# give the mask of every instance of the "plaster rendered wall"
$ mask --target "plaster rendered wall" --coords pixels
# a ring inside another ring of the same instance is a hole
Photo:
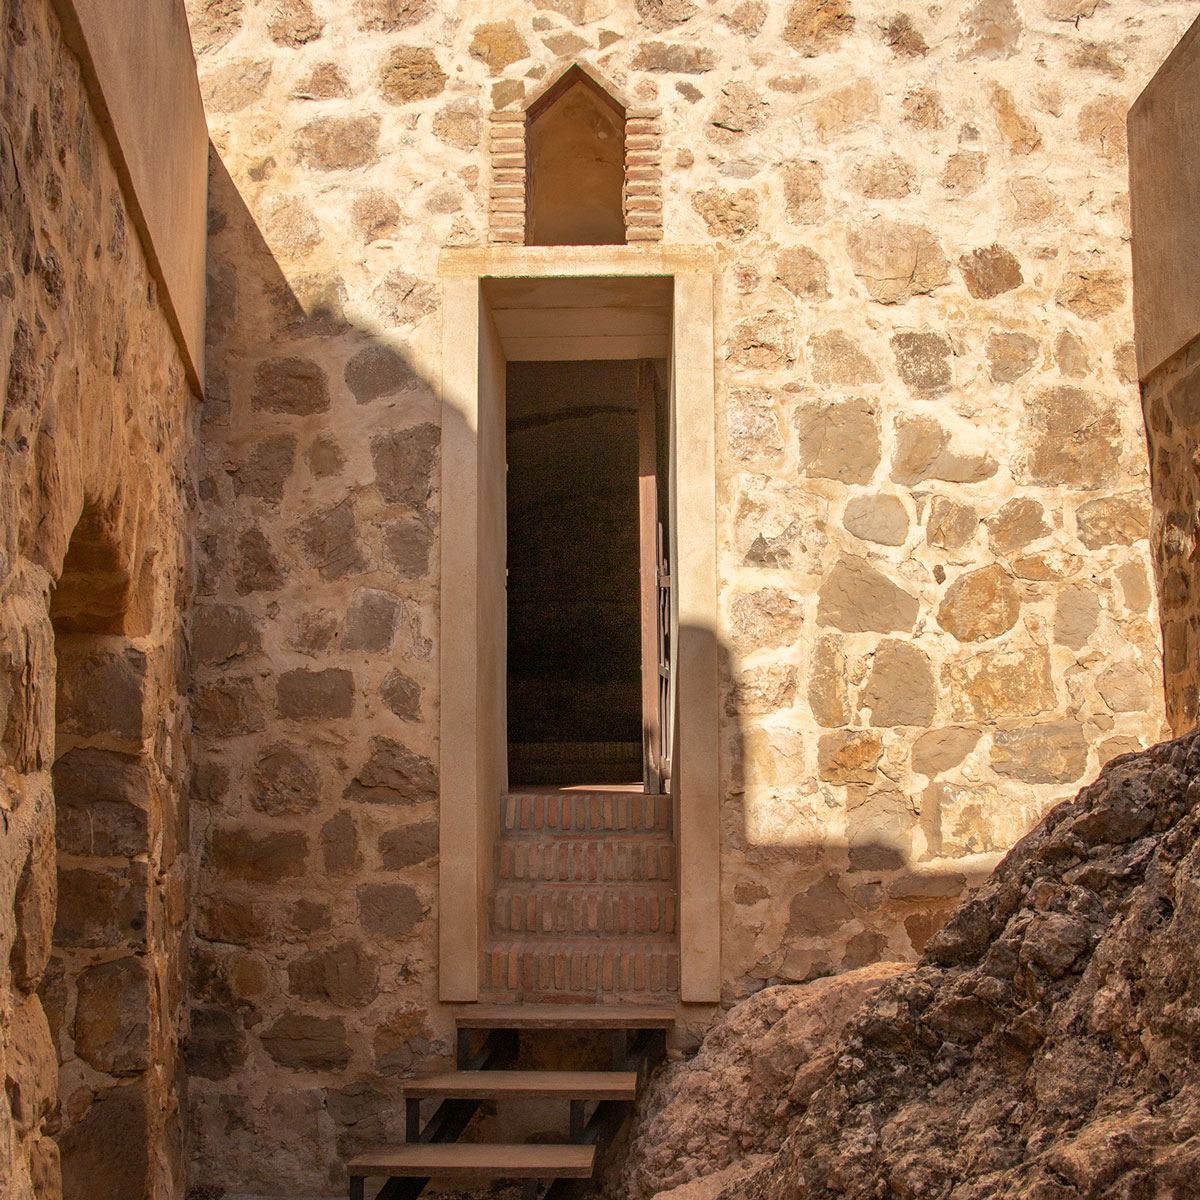
[[[1167,712],[1172,730],[1181,734],[1195,725],[1200,697],[1200,600],[1195,573],[1200,498],[1196,483],[1197,417],[1200,412],[1200,297],[1193,267],[1200,248],[1196,215],[1200,207],[1200,86],[1200,23],[1194,23],[1129,112],[1130,174],[1133,228],[1134,306],[1143,404],[1150,454],[1154,514],[1151,529],[1161,611]]]
[[[184,360],[165,315],[100,125],[49,3],[2,0],[0,15],[0,378],[4,386],[0,489],[0,1073],[0,1194],[18,1200],[58,1200],[64,1181],[68,1195],[179,1196],[184,1188],[181,1044],[187,1017],[182,939],[189,854],[185,615],[191,591],[190,509],[196,410]]]
[[[440,407],[440,248],[487,244],[487,113],[519,105],[576,60],[592,66],[639,106],[662,109],[665,242],[716,246],[719,639],[724,667],[722,961],[726,998],[880,958],[914,957],[965,885],[983,876],[1024,829],[1113,755],[1154,742],[1163,730],[1157,626],[1147,535],[1150,507],[1130,314],[1124,110],[1197,12],[1195,3],[963,0],[934,11],[873,3],[557,0],[449,5],[426,0],[190,0],[189,11],[211,131],[209,387],[201,490],[204,552],[198,627],[197,1020],[211,1029],[194,1072],[195,1183],[252,1192],[339,1190],[343,1156],[397,1134],[399,1077],[449,1054],[451,1015],[436,1005],[439,427],[460,417]]]

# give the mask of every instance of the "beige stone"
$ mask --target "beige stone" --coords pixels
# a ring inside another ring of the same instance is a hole
[[[803,627],[803,609],[798,599],[780,588],[770,587],[734,595],[729,605],[729,617],[731,637],[734,645],[743,652],[793,644],[798,638]]]
[[[780,665],[750,669],[742,673],[734,680],[726,701],[726,712],[731,715],[759,715],[790,707],[796,698],[798,681],[795,667]]]
[[[775,458],[783,452],[784,446],[782,425],[769,393],[758,389],[733,389],[730,395],[730,402],[726,420],[726,428],[729,452],[741,461],[750,461],[762,457]]]
[[[297,157],[302,164],[323,171],[345,170],[363,166],[377,159],[380,121],[376,116],[354,116],[346,117],[324,116],[311,121],[297,132],[295,146]]]
[[[865,560],[844,554],[829,573],[818,593],[817,623],[826,626],[833,626],[847,632],[878,632],[911,631],[919,610],[919,601],[878,571]]]
[[[1024,281],[1019,262],[1013,254],[1001,245],[995,243],[960,257],[959,266],[969,292],[975,299],[992,299],[1021,285]]]
[[[865,226],[856,226],[847,231],[846,245],[855,273],[862,281],[870,298],[884,304],[902,303],[914,295],[927,294],[949,281],[947,260],[940,246],[930,231],[918,225],[878,219]]]
[[[821,727],[834,728],[848,724],[850,719],[846,670],[846,655],[844,643],[837,635],[823,634],[817,640],[812,653],[807,696],[814,718]]]
[[[733,192],[721,188],[713,188],[695,193],[691,199],[692,206],[704,221],[712,236],[740,240],[757,229],[759,218],[759,206],[757,194],[746,187]]]
[[[1040,503],[1030,498],[1015,498],[1007,503],[992,517],[986,520],[991,545],[1000,553],[1008,555],[1049,534],[1051,530],[1045,519],[1045,511]]]
[[[899,497],[885,494],[870,494],[853,497],[847,504],[843,517],[843,523],[848,531],[861,539],[883,545],[900,546],[907,540],[909,522],[907,510]]]
[[[1106,265],[1077,260],[1066,274],[1054,297],[1056,303],[1083,319],[1096,320],[1111,313],[1126,301],[1125,280],[1121,273]]]
[[[1065,485],[1089,490],[1114,485],[1119,477],[1120,425],[1111,403],[1091,393],[1069,385],[1060,385],[1036,391],[1028,403],[1027,420],[1032,446],[1023,472],[1030,483],[1046,486]]]
[[[399,105],[427,99],[443,93],[448,77],[441,67],[433,50],[425,47],[397,46],[388,54],[379,78],[381,95],[389,103]]]
[[[948,120],[940,93],[932,86],[920,84],[909,89],[902,102],[902,109],[905,121],[920,129],[930,130],[943,128]]]
[[[979,742],[981,731],[977,728],[953,726],[931,730],[923,734],[913,743],[912,756],[912,767],[914,771],[932,778],[960,764]]]
[[[949,191],[969,196],[980,187],[986,178],[988,160],[986,154],[981,151],[957,151],[948,158],[940,179],[942,187]]]
[[[979,522],[978,514],[969,506],[938,496],[931,501],[926,526],[926,537],[929,544],[946,549],[955,549],[963,546],[973,537]]]
[[[851,484],[864,484],[870,481],[880,460],[879,429],[875,406],[864,400],[856,399],[823,404],[807,403],[797,408],[793,415],[793,423],[798,436],[801,465],[807,474]]]
[[[1128,546],[1146,537],[1148,533],[1149,513],[1145,498],[1139,493],[1099,497],[1081,504],[1074,515],[1079,539],[1089,549],[1094,550],[1113,545]]]
[[[1018,50],[1024,28],[1019,9],[1013,0],[979,0],[964,14],[961,31],[962,48],[960,54],[964,59],[1004,59],[1012,57]]]
[[[1087,766],[1087,745],[1081,728],[1075,721],[1060,721],[996,731],[993,737],[991,763],[997,774],[1018,778],[1030,783],[1046,783],[1065,784],[1077,780]]]
[[[1127,160],[1126,137],[1126,119],[1128,105],[1117,97],[1105,96],[1085,103],[1080,110],[1078,120],[1079,136],[1084,143],[1091,143],[1106,161],[1123,165]]]
[[[931,331],[901,331],[894,334],[891,340],[899,376],[912,390],[928,394],[938,394],[948,389],[953,379],[951,360],[952,350],[949,341],[941,334]]]
[[[822,143],[827,143],[864,124],[878,114],[880,103],[878,90],[870,77],[862,76],[851,83],[823,94],[810,105],[809,115],[818,138]]]
[[[853,187],[864,196],[875,199],[895,199],[903,197],[915,190],[916,179],[912,167],[896,154],[886,154],[868,157],[857,163],[850,174]]]
[[[391,32],[408,27],[417,23],[429,15],[432,6],[430,0],[355,0],[355,9],[360,28],[373,31]]]
[[[737,142],[740,137],[758,132],[766,125],[769,112],[767,103],[758,91],[745,82],[735,81],[722,87],[719,100],[710,114],[707,135],[716,142],[727,145]]]
[[[850,7],[844,0],[795,0],[787,11],[783,37],[791,47],[806,56],[811,57],[830,51],[853,30],[855,19]]]
[[[896,56],[902,58],[914,58],[925,57],[929,52],[929,46],[925,38],[913,24],[911,16],[906,13],[898,13],[888,24],[884,34],[886,43]]]
[[[1036,366],[1042,349],[1036,338],[1024,333],[995,331],[988,336],[985,345],[990,379],[996,383],[1012,383],[1021,378]]]
[[[732,365],[753,370],[777,370],[791,366],[795,361],[795,331],[792,321],[784,314],[772,312],[737,323],[726,345],[726,355]]]
[[[926,726],[932,722],[937,703],[937,689],[928,657],[918,648],[910,643],[896,640],[883,640],[878,646],[874,655],[871,672],[861,698],[862,705],[871,711],[870,724],[875,727],[911,726]]]
[[[809,358],[815,382],[821,386],[856,387],[883,382],[883,377],[878,367],[855,340],[843,330],[835,330],[822,334],[814,334],[808,341]]]
[[[782,249],[776,259],[776,279],[798,298],[815,301],[824,300],[830,298],[828,267],[822,258],[808,247],[799,246]]]
[[[1025,156],[1032,153],[1042,145],[1042,138],[1034,123],[1019,110],[1011,93],[998,83],[993,83],[990,90],[990,103],[999,134],[1012,154]]]
[[[784,169],[782,177],[785,207],[788,218],[797,224],[810,225],[817,223],[824,216],[826,208],[823,186],[824,173],[818,162],[789,162]]]

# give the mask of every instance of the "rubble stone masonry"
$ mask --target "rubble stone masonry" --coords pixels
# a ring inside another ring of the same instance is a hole
[[[577,61],[656,119],[661,135],[662,242],[715,248],[723,824],[721,951],[726,997],[920,951],[965,886],[982,878],[1015,839],[1112,756],[1155,742],[1163,731],[1158,623],[1148,544],[1148,475],[1132,341],[1124,119],[1127,107],[1197,11],[1194,1],[968,0],[928,8],[854,0],[635,0],[451,3],[422,0],[190,0],[189,13],[212,136],[208,374],[199,482],[202,554],[195,624],[194,959],[190,1054],[194,1183],[243,1193],[316,1195],[341,1190],[345,1155],[398,1136],[402,1075],[449,1056],[451,1019],[435,998],[437,885],[440,250],[495,241],[492,149],[493,113],[513,114]]]
[[[110,153],[80,71],[49,3],[0,0],[0,515],[0,1064],[0,1194],[13,1200],[55,1200],[62,1195],[177,1197],[185,1187],[181,1043],[188,1018],[183,938],[189,870],[186,614],[192,591],[191,534],[197,402]]]

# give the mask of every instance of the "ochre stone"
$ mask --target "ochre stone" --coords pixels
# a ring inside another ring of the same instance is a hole
[[[1074,516],[1080,540],[1088,549],[1094,550],[1113,545],[1128,546],[1148,536],[1150,512],[1146,497],[1139,493],[1128,493],[1103,497],[1081,503]]]
[[[776,257],[776,279],[799,299],[816,301],[829,299],[829,272],[826,263],[816,252],[807,247],[797,246],[782,249]]]
[[[968,659],[948,663],[942,667],[942,689],[949,698],[952,719],[959,721],[991,721],[1007,717],[1017,718],[1050,710],[1056,705],[1049,654],[1045,649],[1000,651],[983,652]]]
[[[1041,350],[1040,342],[1026,333],[996,331],[988,335],[985,346],[988,364],[989,378],[996,383],[1011,383],[1027,374],[1037,363]]]
[[[777,711],[791,706],[797,694],[797,675],[795,667],[783,664],[745,670],[734,680],[726,700],[725,709],[730,716],[761,714]]]
[[[738,649],[745,651],[790,645],[798,639],[803,626],[803,608],[795,597],[779,588],[771,587],[736,594],[729,604],[729,623],[731,640]]]
[[[757,194],[748,188],[731,191],[721,188],[714,188],[694,193],[691,198],[692,206],[704,221],[710,236],[735,240],[743,238],[757,229],[759,220],[759,204]]]
[[[947,549],[955,549],[963,546],[972,538],[979,523],[978,514],[970,507],[942,497],[935,497],[931,503],[926,525],[926,537],[929,544]]]
[[[320,171],[347,170],[364,166],[377,158],[379,153],[380,118],[373,116],[322,116],[302,127],[296,134],[295,149],[299,162]]]
[[[951,347],[948,340],[939,333],[928,331],[894,333],[891,341],[900,377],[908,386],[919,392],[937,394],[947,389],[952,382]]]
[[[1067,385],[1059,385],[1037,391],[1027,404],[1027,426],[1032,444],[1025,471],[1028,482],[1041,486],[1068,486],[1086,489],[1110,487],[1119,479],[1119,447],[1123,444],[1119,421],[1111,404],[1082,389]]]
[[[870,298],[884,304],[902,303],[915,295],[926,294],[948,282],[948,264],[940,246],[929,230],[917,225],[880,219],[851,229],[847,235],[847,248],[855,273],[862,281]]]
[[[882,382],[883,377],[878,367],[854,339],[843,330],[834,330],[827,333],[813,335],[808,342],[810,360],[815,382],[822,386],[855,387]]]
[[[263,1048],[278,1065],[292,1069],[312,1071],[345,1069],[350,1059],[350,1052],[343,1020],[337,1017],[323,1018],[295,1013],[285,1013],[260,1035]]]
[[[883,744],[879,735],[869,731],[842,730],[838,732],[821,735],[818,745],[818,775],[822,780],[839,783],[871,783],[875,780],[877,766],[883,754]]]
[[[74,1029],[75,1052],[96,1070],[118,1076],[137,1074],[150,1066],[151,982],[145,958],[130,956],[90,967],[80,974]]]
[[[1088,750],[1081,726],[1073,721],[1058,721],[998,731],[993,735],[992,767],[1000,775],[1013,777],[1029,783],[1046,783],[1063,784],[1073,782],[1081,776],[1087,765]]]
[[[299,747],[284,743],[276,743],[265,750],[256,760],[254,773],[255,785],[251,800],[255,808],[271,815],[297,814],[311,811],[319,804],[321,781],[319,768],[315,761]]]
[[[1100,600],[1092,588],[1079,585],[1072,585],[1063,589],[1056,600],[1053,630],[1055,641],[1076,650],[1081,650],[1097,626],[1100,613]]]
[[[396,46],[389,54],[380,73],[380,92],[384,99],[390,104],[404,104],[437,96],[444,90],[448,77],[441,67],[433,50],[426,47]]]
[[[435,768],[429,760],[390,738],[379,736],[370,739],[370,756],[344,791],[347,798],[377,803],[406,804],[421,803],[437,799],[437,777]]]
[[[846,0],[795,0],[787,11],[783,35],[784,39],[791,47],[807,57],[812,57],[832,50],[853,30],[855,19]]]
[[[387,870],[402,870],[432,861],[438,856],[439,840],[438,822],[434,821],[421,821],[385,831],[378,839],[378,849],[382,866]]]
[[[849,707],[847,689],[845,648],[842,639],[836,635],[825,634],[818,638],[812,656],[807,697],[814,718],[820,726],[836,728],[849,723]]]
[[[364,930],[377,936],[392,940],[408,938],[428,913],[414,888],[404,883],[363,884],[357,890],[359,920]]]
[[[960,259],[959,265],[969,292],[975,299],[991,299],[1021,285],[1024,281],[1020,266],[1014,255],[1001,245],[994,243],[988,247],[977,249]]]
[[[347,942],[322,950],[314,951],[295,960],[288,966],[288,991],[298,998],[324,1002],[339,1007],[355,1007],[369,1003],[379,993],[378,972],[375,960],[356,942]]]
[[[1009,554],[1050,533],[1050,527],[1045,520],[1045,511],[1040,503],[1030,498],[1017,498],[1007,502],[993,517],[986,519],[990,543],[1000,554]]]

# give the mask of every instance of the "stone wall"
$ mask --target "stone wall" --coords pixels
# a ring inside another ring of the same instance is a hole
[[[1200,22],[1189,29],[1132,108],[1128,119],[1134,280],[1134,308],[1143,405],[1150,457],[1154,515],[1151,527],[1162,627],[1167,714],[1172,730],[1181,735],[1196,723],[1200,693],[1200,592],[1196,588],[1195,566],[1200,500],[1196,480],[1196,419],[1200,404],[1200,294],[1191,264],[1200,250],[1196,213],[1200,208],[1200,154],[1196,150],[1200,123],[1200,93],[1194,85],[1200,48]]]
[[[197,1183],[253,1192],[337,1190],[342,1156],[396,1134],[398,1075],[449,1053],[450,1016],[436,1005],[436,910],[439,249],[488,243],[490,112],[513,111],[576,60],[615,82],[634,103],[662,111],[663,241],[717,247],[718,457],[725,817],[723,969],[728,997],[882,958],[914,957],[958,896],[1057,800],[1111,756],[1157,739],[1162,717],[1155,603],[1149,571],[1147,474],[1129,312],[1124,110],[1197,10],[1192,0],[1146,8],[1129,0],[962,0],[936,11],[845,0],[709,4],[680,0],[563,0],[459,6],[424,0],[191,0],[189,7],[214,146],[210,224],[210,386],[204,426],[202,603],[197,613],[197,852],[194,1077]]]
[[[185,1187],[180,1051],[187,1016],[181,945],[189,858],[185,611],[191,592],[190,510],[196,411],[185,364],[133,225],[107,142],[50,3],[4,0],[0,4],[0,296],[0,379],[4,383],[0,489],[0,1062],[0,1193],[15,1200],[84,1196],[178,1197]]]

